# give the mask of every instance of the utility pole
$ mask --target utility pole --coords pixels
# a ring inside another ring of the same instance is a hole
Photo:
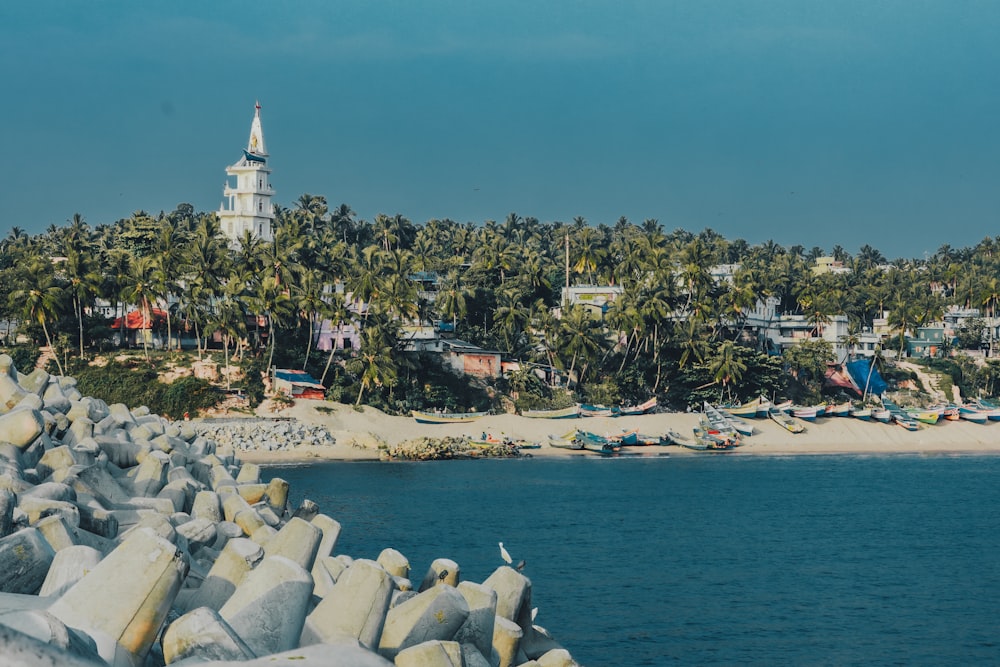
[[[565,235],[565,288],[563,298],[563,307],[565,308],[568,302],[569,296],[569,235],[567,232]]]

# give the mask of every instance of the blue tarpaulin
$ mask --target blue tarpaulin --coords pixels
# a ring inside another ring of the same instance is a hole
[[[887,385],[876,368],[872,368],[870,359],[859,359],[846,364],[849,373],[856,384],[864,391],[867,385],[868,393],[879,396],[886,391]]]

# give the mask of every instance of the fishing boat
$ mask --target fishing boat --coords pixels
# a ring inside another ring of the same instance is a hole
[[[851,416],[851,412],[852,406],[849,400],[841,403],[829,405],[826,408],[825,415],[833,417],[847,417]]]
[[[583,450],[583,444],[574,439],[570,439],[566,437],[558,436],[550,434],[548,437],[548,445],[551,447],[575,450]]]
[[[941,417],[949,421],[958,421],[960,418],[960,413],[958,405],[946,405],[944,406],[938,406],[941,411]]]
[[[988,414],[979,409],[975,404],[966,404],[959,406],[959,419],[967,420],[976,423],[983,424],[988,421]]]
[[[773,407],[783,412],[789,412],[792,408],[793,405],[791,400],[787,400],[780,403],[773,404]]]
[[[769,418],[776,422],[783,428],[792,433],[800,433],[805,431],[805,427],[794,417],[772,406],[769,410]]]
[[[866,406],[864,407],[855,407],[853,405],[850,411],[850,416],[859,419],[866,421],[870,421],[872,418],[872,409]]]
[[[611,408],[602,405],[580,404],[579,407],[579,415],[582,417],[610,417],[615,416],[615,411]]]
[[[871,408],[871,414],[872,418],[882,423],[890,423],[892,420],[892,413],[888,409],[884,408]]]
[[[707,402],[703,402],[703,408],[705,416],[714,429],[722,431],[734,431],[745,436],[749,436],[753,434],[753,426],[748,422],[732,415],[727,414],[716,408]]]
[[[714,430],[696,426],[693,430],[695,437],[695,443],[682,443],[682,446],[692,449],[701,450],[729,450],[739,446],[740,442],[734,435],[720,433]]]
[[[893,422],[909,431],[916,431],[919,427],[919,423],[906,412],[894,403],[886,399],[883,399],[883,406],[889,411]]]
[[[612,441],[605,437],[590,432],[578,430],[575,439],[581,443],[583,449],[605,455],[616,453],[621,450],[621,444]]]
[[[519,450],[526,449],[541,449],[541,443],[537,442],[518,439],[519,440],[512,440],[509,444]]]
[[[580,416],[580,406],[577,404],[564,408],[543,410],[528,410],[522,411],[522,416],[532,418],[553,419],[576,418]]]
[[[1000,408],[993,404],[980,398],[975,403],[981,412],[985,413],[990,421],[1000,421]]]
[[[737,405],[721,406],[718,408],[725,413],[732,416],[747,418],[756,418],[757,414],[757,405],[754,403],[748,403],[743,405]]]
[[[654,396],[643,403],[636,406],[623,406],[617,409],[619,414],[628,416],[644,414],[655,407],[657,404],[657,398]]]
[[[801,406],[792,407],[790,411],[792,416],[805,421],[814,422],[818,415],[818,408],[814,406],[809,407]]]
[[[610,441],[617,442],[623,445],[630,446],[639,444],[639,431],[637,427],[636,429],[624,430],[621,433],[607,437]]]
[[[942,414],[935,410],[908,409],[903,411],[907,415],[913,419],[920,422],[932,425],[936,424]]]
[[[438,424],[461,423],[472,422],[488,414],[488,412],[480,412],[458,413],[430,412],[413,410],[412,415],[418,423],[427,424]]]

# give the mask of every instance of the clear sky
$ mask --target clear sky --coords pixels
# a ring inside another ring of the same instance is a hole
[[[657,218],[667,230],[712,228],[727,237],[830,249],[838,243],[851,252],[867,242],[891,257],[919,257],[944,245],[968,246],[1000,233],[1000,3],[995,0],[527,0],[187,1],[163,2],[10,0],[0,3],[0,236],[16,225],[35,234],[80,212],[90,224],[113,222],[140,208],[155,213],[188,201],[199,211],[219,208],[226,168],[246,144],[255,100],[259,99],[277,203],[290,207],[302,193],[324,194],[332,206],[346,202],[363,218],[399,213],[420,224],[433,217],[480,223],[512,212],[550,222],[583,216],[591,223]]]

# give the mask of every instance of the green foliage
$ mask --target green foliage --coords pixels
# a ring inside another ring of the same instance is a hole
[[[613,379],[609,379],[604,382],[598,383],[589,383],[583,387],[583,402],[598,405],[614,406],[619,405],[622,401],[619,389]]]
[[[956,348],[967,350],[978,350],[982,348],[986,337],[986,328],[984,320],[980,318],[970,318],[964,322],[962,326],[957,329],[956,334]]]
[[[255,357],[245,359],[242,365],[242,369],[244,377],[244,384],[243,389],[246,395],[250,408],[256,408],[264,399],[265,393],[265,389],[263,381],[264,363],[263,359]]]
[[[783,352],[783,358],[792,376],[806,397],[810,400],[819,401],[828,363],[834,361],[832,346],[827,340],[807,340]]]
[[[34,369],[40,354],[40,350],[36,345],[30,344],[24,345],[17,345],[7,350],[7,354],[12,358],[15,368],[24,373],[29,373]]]
[[[735,346],[733,350],[735,357],[746,366],[741,383],[733,388],[733,401],[743,403],[761,396],[779,400],[788,397],[790,390],[787,373],[783,370],[781,358],[769,356],[743,346]],[[724,398],[724,390],[721,384],[715,380],[711,364],[707,363],[688,364],[681,368],[673,369],[671,384],[666,397],[666,403],[676,409],[684,409],[688,406],[699,410],[703,401],[716,403]]]
[[[200,410],[212,407],[222,400],[223,394],[206,381],[192,377],[179,378],[168,385],[159,381],[157,369],[147,364],[110,362],[105,366],[91,366],[76,364],[72,369],[77,382],[77,387],[83,395],[97,397],[110,404],[122,403],[132,408],[145,405],[154,413],[175,419],[181,418],[186,412],[196,416]]]

